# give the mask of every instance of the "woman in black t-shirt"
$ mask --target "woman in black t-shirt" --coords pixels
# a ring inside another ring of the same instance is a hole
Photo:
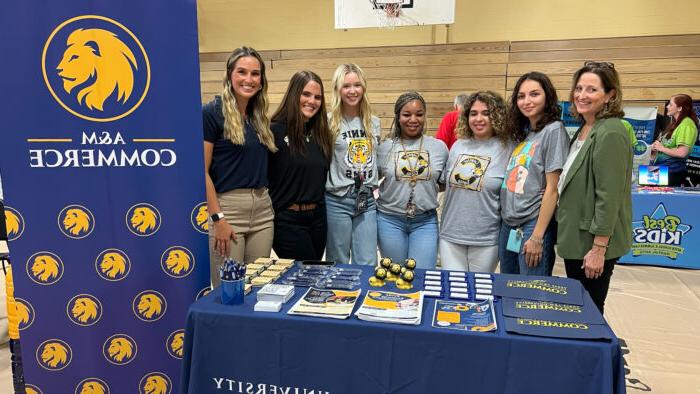
[[[310,71],[301,71],[293,74],[281,104],[272,118],[272,129],[278,151],[270,156],[268,175],[270,183],[270,192],[275,212],[273,246],[278,257],[299,260],[316,260],[322,258],[326,242],[326,212],[324,204],[325,185],[332,149],[332,138],[330,134],[325,107],[323,83],[318,75]]]
[[[267,174],[268,152],[277,152],[267,113],[267,82],[265,74],[265,64],[258,52],[251,48],[242,47],[233,51],[227,61],[223,93],[203,106],[203,116],[205,172],[207,205],[210,216],[209,226],[210,254],[210,272],[213,285],[220,283],[217,267],[226,255],[239,261],[251,262],[259,257],[270,257],[273,233],[273,213],[271,201],[267,191],[268,181]]]

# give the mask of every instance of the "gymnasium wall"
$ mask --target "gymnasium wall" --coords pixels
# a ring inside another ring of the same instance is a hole
[[[389,31],[374,29],[351,29],[346,31],[334,29],[334,0],[267,0],[261,1],[239,0],[197,0],[200,52],[226,52],[245,44],[260,50],[412,45],[477,42],[548,40],[688,34],[700,34],[700,1],[684,0],[669,3],[657,0],[532,0],[528,1],[498,0],[482,1],[456,0],[455,23],[448,28],[441,26],[407,27]],[[355,0],[363,4],[369,0]]]

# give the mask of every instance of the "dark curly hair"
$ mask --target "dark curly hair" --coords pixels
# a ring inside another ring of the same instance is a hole
[[[473,138],[474,134],[469,125],[468,118],[471,108],[476,101],[486,104],[489,111],[489,120],[495,136],[505,145],[510,142],[515,140],[514,136],[507,126],[507,112],[505,102],[500,95],[492,91],[480,91],[472,94],[468,97],[460,114],[456,130],[457,135],[461,138]]]
[[[529,128],[530,131],[539,131],[550,123],[560,120],[561,116],[561,109],[559,105],[556,90],[548,76],[541,72],[533,71],[523,75],[518,79],[516,83],[509,101],[509,117],[508,126],[512,134],[514,135],[517,142],[523,141],[528,134],[524,131]],[[528,80],[539,83],[545,95],[545,101],[542,116],[535,125],[531,125],[529,119],[519,110],[517,102],[520,89],[522,84]]]

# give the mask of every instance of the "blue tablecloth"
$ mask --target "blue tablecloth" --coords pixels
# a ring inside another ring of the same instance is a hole
[[[620,258],[619,262],[623,264],[641,264],[700,269],[700,222],[700,193],[685,191],[681,189],[655,189],[668,191],[661,193],[652,189],[633,192],[632,196],[633,208],[633,239],[632,250],[626,255]]]
[[[567,340],[514,335],[505,332],[500,303],[495,301],[499,331],[490,333],[476,333],[431,328],[435,300],[426,298],[421,326],[410,326],[362,321],[353,316],[347,320],[339,320],[287,315],[286,311],[304,294],[306,288],[297,288],[295,297],[285,305],[280,313],[253,312],[255,294],[246,296],[245,304],[237,306],[221,305],[219,288],[191,305],[187,321],[182,382],[183,392],[193,393],[356,394],[391,393],[411,394],[442,393],[625,393],[623,361],[617,339],[610,341]],[[363,278],[363,293],[357,308],[369,287],[366,283],[371,271],[367,266]],[[417,283],[422,283],[422,272],[418,271]],[[392,292],[392,284],[385,287]]]

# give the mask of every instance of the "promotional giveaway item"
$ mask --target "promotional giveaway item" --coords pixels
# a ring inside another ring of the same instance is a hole
[[[242,304],[244,300],[244,293],[245,275],[246,269],[244,264],[227,258],[219,268],[219,272],[221,281],[221,298],[223,304],[232,305]]]
[[[493,288],[493,295],[505,297],[546,301],[579,305],[583,305],[583,289],[579,281],[567,278],[556,277],[530,276],[525,277],[520,275],[500,274],[495,277]],[[475,281],[479,279],[475,277]]]

